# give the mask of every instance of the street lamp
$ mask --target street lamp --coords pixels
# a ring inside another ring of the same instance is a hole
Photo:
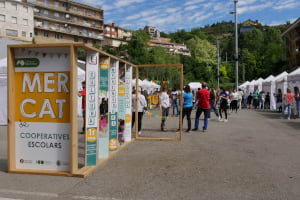
[[[239,65],[238,44],[238,19],[237,14],[238,16],[237,10],[237,6],[238,0],[234,0],[234,11],[232,12],[230,12],[230,14],[234,14],[235,16],[235,64],[236,80],[236,90],[238,90],[239,81],[238,78],[238,69]]]

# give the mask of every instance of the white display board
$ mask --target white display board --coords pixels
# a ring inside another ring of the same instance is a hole
[[[69,171],[69,154],[70,124],[70,67],[69,48],[63,47],[57,47],[53,48],[29,48],[15,49],[15,69],[15,119],[15,149],[16,153],[15,157],[16,169],[25,169],[65,171]]]

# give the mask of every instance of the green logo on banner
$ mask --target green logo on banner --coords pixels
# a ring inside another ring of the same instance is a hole
[[[18,67],[38,67],[40,63],[39,59],[35,58],[17,58],[19,59],[15,59],[15,66]]]

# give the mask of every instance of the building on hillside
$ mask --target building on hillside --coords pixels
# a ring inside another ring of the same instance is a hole
[[[147,33],[149,33],[151,38],[154,39],[159,39],[160,37],[160,32],[156,27],[150,26],[145,26],[144,29]]]
[[[286,36],[287,40],[286,44],[288,49],[287,56],[288,61],[290,70],[300,66],[300,18],[298,18],[294,23],[290,25],[286,31],[282,34],[282,36]]]
[[[172,43],[170,38],[164,38],[160,37],[159,39],[153,39],[149,41],[149,47],[162,47],[168,50],[169,53],[180,54],[188,56],[191,56],[191,52],[190,51],[185,44],[173,43]]]
[[[30,4],[18,1],[10,0],[0,0],[0,37],[23,41],[32,41],[34,31],[33,14],[33,6]]]
[[[240,33],[241,32],[250,31],[256,28],[256,26],[262,25],[257,21],[259,20],[254,21],[249,19],[241,23]]]
[[[130,40],[132,36],[132,32],[130,31],[115,25],[114,23],[110,24],[105,24],[104,27],[104,40],[103,45],[113,47],[118,47],[122,44],[126,44],[128,43],[126,42]]]
[[[27,1],[34,5],[34,38],[37,43],[52,42],[82,42],[90,44],[96,44],[101,45],[103,39],[103,11],[101,8],[97,8],[83,4],[72,1],[66,0],[29,0]],[[28,0],[21,0],[26,1]]]

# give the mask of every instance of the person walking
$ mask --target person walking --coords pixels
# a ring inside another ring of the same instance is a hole
[[[265,109],[270,109],[270,94],[268,91],[265,98]]]
[[[82,111],[83,123],[82,130],[81,134],[84,134],[85,133],[86,123],[86,81],[83,81],[82,84],[82,89],[83,90],[79,91],[78,96],[81,97],[82,97],[82,106],[81,104]]]
[[[161,127],[161,131],[167,131],[165,127],[165,123],[169,114],[170,103],[170,99],[168,94],[167,93],[167,88],[168,87],[164,86],[162,87],[162,91],[159,97],[159,105],[162,115]]]
[[[276,96],[275,94],[276,98],[276,106],[278,109],[279,113],[283,112],[282,111],[282,96],[283,98],[282,94],[281,89],[278,89],[277,92]]]
[[[210,106],[211,108],[209,112],[209,120],[211,117],[211,111],[215,111],[214,112],[217,117],[219,121],[220,119],[220,118],[218,110],[216,107],[217,105],[217,96],[216,92],[214,88],[211,88],[210,91]]]
[[[191,114],[193,107],[193,95],[192,93],[189,85],[186,85],[184,89],[184,93],[182,95],[183,99],[182,120],[182,126],[183,124],[183,120],[185,116],[187,117],[188,127],[186,131],[188,134],[191,130]],[[176,131],[178,132],[181,130],[179,129]]]
[[[133,90],[132,99],[132,128],[133,128],[135,123],[135,119],[136,105],[137,105],[138,116],[138,134],[141,135],[142,125],[142,120],[144,111],[147,107],[147,102],[144,95],[141,93],[141,89],[139,87],[138,92],[138,100],[136,97],[136,92],[137,91]],[[136,98],[137,100],[137,104],[136,103]]]
[[[283,95],[283,104],[284,102],[283,106],[281,118],[284,118],[286,107],[288,110],[288,120],[290,120],[292,106],[294,101],[294,94],[292,93],[290,88],[288,88],[287,91],[287,93]]]
[[[239,93],[234,89],[232,93],[231,94],[230,99],[231,97],[231,106],[232,104],[231,109],[231,113],[232,111],[233,113],[234,109],[237,114],[238,107]]]
[[[204,81],[202,84],[202,88],[197,94],[198,103],[198,107],[196,113],[195,122],[193,131],[197,131],[199,127],[199,119],[203,111],[204,115],[204,124],[202,128],[203,133],[204,132],[207,131],[208,125],[208,121],[210,109],[210,92],[206,89],[207,85]]]
[[[261,91],[259,94],[259,109],[263,109],[261,110],[265,109],[265,100],[266,96],[264,91]]]
[[[174,87],[173,90],[171,94],[172,106],[173,112],[173,116],[176,116],[176,118],[179,114],[178,99],[178,92]],[[175,113],[176,110],[176,115]]]
[[[223,120],[225,122],[229,121],[228,120],[227,116],[228,102],[228,94],[223,87],[222,89],[221,87],[221,91],[219,95],[220,100],[220,104],[219,113],[222,121]],[[223,119],[222,114],[223,110],[224,111],[225,117],[225,119]]]
[[[259,93],[257,88],[255,88],[255,91],[253,93],[253,105],[255,109],[257,109],[259,104],[259,100],[258,102],[259,98]]]
[[[295,87],[294,88],[295,99],[297,114],[297,118],[300,119],[300,94],[299,87],[297,86]]]
[[[238,92],[239,96],[238,101],[238,107],[241,111],[242,108],[242,105],[244,93],[243,90],[239,89]]]
[[[247,98],[248,109],[249,109],[253,108],[250,106],[252,106],[252,102],[253,98],[252,93],[250,93]]]

